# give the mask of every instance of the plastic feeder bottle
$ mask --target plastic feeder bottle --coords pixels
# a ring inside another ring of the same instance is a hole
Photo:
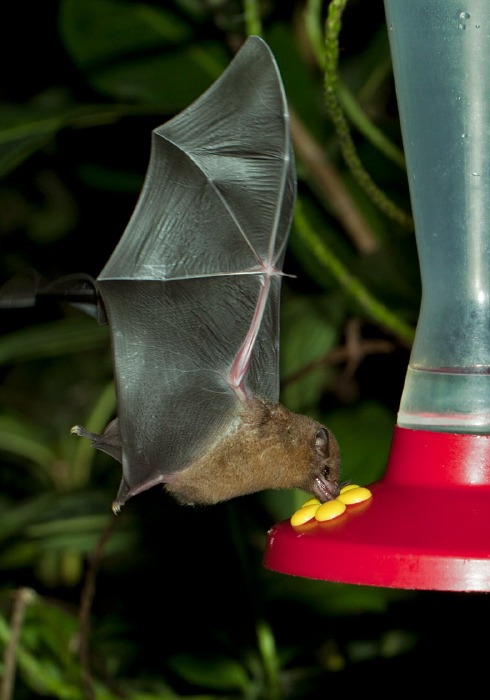
[[[385,0],[386,12],[419,253],[423,291],[420,315],[385,478],[370,487],[374,498],[327,523],[311,522],[295,529],[286,521],[270,530],[264,565],[276,571],[319,579],[393,587],[463,591],[490,591],[490,0]]]

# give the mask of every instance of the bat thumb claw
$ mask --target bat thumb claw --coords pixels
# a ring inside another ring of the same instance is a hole
[[[100,438],[100,435],[95,434],[87,430],[81,425],[76,425],[70,428],[70,433],[83,437],[85,437],[95,441],[98,438]]]

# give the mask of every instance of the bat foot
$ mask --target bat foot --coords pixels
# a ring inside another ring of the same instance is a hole
[[[120,512],[123,504],[119,502],[117,500],[113,502],[111,507],[114,514],[114,515],[118,515]]]
[[[117,417],[108,424],[102,435],[89,431],[80,425],[73,426],[70,430],[71,433],[88,439],[92,441],[92,446],[97,449],[108,454],[120,462],[122,462],[122,450]]]
[[[96,440],[100,439],[100,435],[93,433],[87,430],[81,425],[75,425],[70,428],[70,433],[83,437],[87,438],[95,442]]]
[[[114,514],[117,515],[120,513],[121,509],[132,495],[130,488],[123,477],[121,480],[118,492],[116,498],[113,502],[111,507]]]

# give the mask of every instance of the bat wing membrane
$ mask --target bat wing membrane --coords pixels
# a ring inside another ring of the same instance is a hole
[[[271,261],[277,266],[289,232],[295,196],[295,177],[286,100],[276,63],[267,45],[257,37],[250,37],[228,68],[207,92],[182,113],[154,131],[149,169],[139,202],[122,238],[100,276],[99,281],[115,279],[184,279],[209,275],[232,274],[256,269],[261,261]]]
[[[112,334],[118,402],[118,422],[122,445],[123,482],[119,503],[187,465],[230,429],[239,416],[240,402],[230,380],[230,372],[253,323],[257,324],[253,347],[246,359],[246,394],[278,400],[278,317],[281,267],[294,204],[295,178],[285,97],[277,67],[268,46],[256,36],[249,39],[221,78],[187,110],[154,131],[149,169],[140,199],[125,233],[98,279]],[[267,292],[259,319],[256,313],[258,300],[265,287]]]

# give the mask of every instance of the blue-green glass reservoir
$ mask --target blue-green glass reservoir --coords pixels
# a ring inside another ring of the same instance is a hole
[[[423,294],[418,327],[398,416],[399,426],[439,431],[490,434],[490,0],[470,0],[463,3],[452,0],[385,0],[386,10],[416,231],[423,287]]]

